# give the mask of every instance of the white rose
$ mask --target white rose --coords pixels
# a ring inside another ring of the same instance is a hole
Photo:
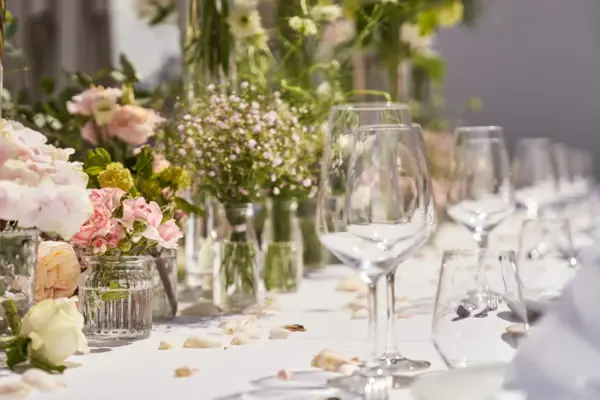
[[[32,307],[27,314],[23,317],[20,335],[31,339],[30,350],[55,365],[62,365],[67,358],[73,355],[78,351],[87,351],[87,341],[82,332],[84,321],[83,316],[78,312],[74,299],[48,299],[41,302]]]

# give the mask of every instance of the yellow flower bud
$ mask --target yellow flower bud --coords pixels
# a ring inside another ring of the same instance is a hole
[[[134,185],[134,181],[130,171],[118,162],[109,163],[106,168],[98,177],[99,184],[103,188],[118,188],[126,192],[128,192]]]
[[[437,16],[439,25],[443,27],[451,27],[461,22],[463,17],[464,7],[462,1],[455,1],[451,3],[441,6],[438,10]]]

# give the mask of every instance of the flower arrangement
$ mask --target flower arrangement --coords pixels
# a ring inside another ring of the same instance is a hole
[[[46,137],[38,132],[12,121],[0,120],[0,229],[35,228],[50,234],[56,234],[68,239],[76,233],[81,225],[92,214],[92,206],[85,189],[89,177],[83,172],[82,163],[68,161],[74,149],[60,149],[46,143]]]
[[[64,364],[65,360],[77,352],[87,352],[87,341],[82,332],[83,326],[83,317],[78,311],[74,299],[48,299],[40,302],[29,310],[21,321],[13,301],[9,300],[4,303],[6,314],[13,336],[2,341],[0,348],[6,352],[6,364],[11,370],[22,366],[36,368],[51,372],[57,372],[62,373],[66,368]]]
[[[108,149],[113,154],[113,158],[121,159],[130,154],[131,146],[139,146],[147,143],[148,139],[153,136],[156,129],[163,120],[155,111],[135,104],[132,90],[125,85],[123,89],[96,87],[92,87],[74,96],[71,101],[67,102],[68,112],[80,119],[82,139],[95,147],[100,146]]]
[[[89,196],[94,208],[92,217],[84,223],[77,234],[72,238],[72,242],[76,247],[96,255],[136,255],[143,254],[155,246],[171,249],[176,248],[178,241],[183,235],[173,218],[166,217],[158,204],[153,201],[148,202],[142,197],[133,198],[120,189],[116,188],[91,189]]]

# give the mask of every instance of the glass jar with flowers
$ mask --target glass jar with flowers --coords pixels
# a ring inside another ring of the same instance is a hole
[[[78,231],[79,227],[92,213],[92,206],[85,190],[88,179],[80,163],[67,161],[74,149],[60,149],[46,143],[46,137],[39,133],[13,121],[0,120],[0,301],[4,305],[12,302],[12,307],[18,314],[23,315],[33,303],[35,290],[34,281],[39,238],[39,232],[68,239]],[[3,311],[0,315],[0,335],[8,333],[8,326]]]
[[[90,190],[90,198],[94,208],[94,214],[71,240],[75,246],[90,255],[82,260],[89,269],[81,276],[79,285],[80,307],[85,321],[84,332],[87,336],[97,339],[136,338],[148,337],[152,327],[152,293],[151,280],[147,273],[151,259],[147,254],[149,250],[157,246],[169,249],[177,247],[177,241],[182,235],[174,220],[155,201],[147,201],[142,196],[136,197],[118,188],[104,188]]]
[[[177,293],[177,264],[176,249],[179,240],[183,235],[179,226],[183,224],[186,213],[197,211],[183,199],[178,197],[178,193],[189,185],[189,177],[183,168],[172,165],[151,147],[144,147],[135,152],[133,166],[130,170],[119,163],[113,162],[108,152],[103,149],[97,149],[89,152],[84,170],[90,175],[89,187],[110,190],[117,190],[123,193],[127,192],[130,199],[142,198],[151,208],[155,216],[152,221],[154,228],[160,229],[160,236],[157,236],[155,231],[149,230],[147,235],[155,235],[147,238],[146,245],[141,247],[136,241],[135,246],[120,247],[116,254],[150,256],[149,261],[142,264],[152,283],[152,316],[157,320],[171,319],[175,317],[178,308]],[[144,209],[143,201],[138,204]],[[138,236],[134,234],[133,239],[138,240]],[[126,239],[122,236],[119,240]]]

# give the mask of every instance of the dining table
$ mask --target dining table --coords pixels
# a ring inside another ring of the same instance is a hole
[[[303,280],[297,293],[275,294],[279,312],[257,319],[256,323],[261,335],[247,344],[235,346],[231,344],[232,336],[216,333],[221,322],[231,316],[180,315],[168,322],[156,322],[149,338],[130,342],[91,342],[89,353],[69,358],[70,368],[58,379],[65,383],[65,388],[49,393],[35,391],[27,398],[34,399],[87,400],[104,399],[233,399],[232,395],[258,389],[255,380],[275,375],[282,370],[294,372],[311,370],[311,359],[322,350],[328,349],[349,358],[369,356],[370,347],[367,334],[367,319],[354,316],[346,305],[357,298],[357,290],[345,290],[339,282],[351,280],[355,273],[351,268],[341,265],[330,265],[325,268],[308,274]],[[409,358],[430,361],[432,366],[425,372],[405,374],[404,384],[390,391],[389,398],[393,400],[417,400],[411,392],[410,383],[421,374],[447,370],[446,366],[432,344],[431,337],[432,314],[443,250],[476,248],[476,243],[465,228],[454,224],[440,224],[436,234],[428,244],[399,266],[396,278],[397,305],[396,310],[396,342],[403,355]],[[494,231],[491,238],[490,247],[503,250],[517,250],[520,219],[515,216]],[[183,343],[192,336],[210,337],[223,343],[219,348],[184,348]],[[290,324],[302,325],[306,331],[291,333],[285,340],[269,339],[270,329]],[[380,342],[383,347],[385,329],[385,307],[380,307]],[[174,377],[177,368],[188,368],[194,372],[191,376],[183,378]],[[19,379],[17,375],[2,369],[0,380],[6,382]],[[385,279],[381,279],[379,293],[381,297],[380,305],[384,305]],[[173,348],[160,350],[161,342],[167,343]],[[506,345],[506,352],[515,351]],[[498,346],[504,346],[499,337]]]

